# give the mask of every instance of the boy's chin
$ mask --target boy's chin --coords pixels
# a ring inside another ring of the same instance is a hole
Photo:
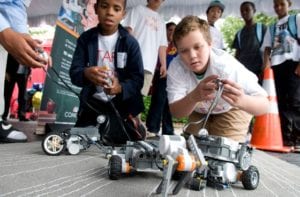
[[[197,65],[199,66],[194,66],[190,67],[193,72],[198,73],[202,73],[204,69],[204,66],[201,66]]]

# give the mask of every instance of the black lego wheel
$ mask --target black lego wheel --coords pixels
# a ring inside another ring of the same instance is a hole
[[[206,180],[199,177],[195,177],[191,178],[191,179],[189,183],[190,189],[197,191],[199,191],[205,188],[206,186]]]
[[[256,189],[259,183],[259,179],[260,177],[258,169],[254,166],[250,166],[247,170],[242,172],[241,179],[243,185],[245,189],[249,190],[253,190]]]
[[[112,180],[118,180],[120,178],[122,171],[122,158],[120,156],[116,155],[112,155],[109,161],[109,165],[108,172],[109,178]]]
[[[43,140],[41,145],[44,152],[48,155],[54,156],[59,155],[65,150],[66,146],[65,140],[62,133],[58,132],[51,132],[46,135],[46,136]]]

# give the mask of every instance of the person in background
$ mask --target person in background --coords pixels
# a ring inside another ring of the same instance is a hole
[[[4,87],[5,75],[7,59],[7,54],[10,53],[20,64],[25,65],[31,67],[45,67],[48,62],[51,66],[51,58],[48,59],[42,58],[37,50],[42,48],[39,41],[33,39],[28,35],[26,7],[28,7],[30,3],[30,0],[13,0],[9,1],[0,1],[0,142],[22,142],[27,141],[27,136],[22,132],[17,130],[10,124],[4,121],[2,117],[4,110]]]
[[[236,50],[235,57],[248,69],[254,73],[261,80],[263,61],[262,53],[260,49],[261,47],[266,30],[266,26],[260,23],[255,23],[254,18],[253,18],[256,11],[255,4],[249,1],[244,1],[240,6],[240,12],[243,19],[246,25],[240,30],[236,34],[233,42],[233,46]]]
[[[142,91],[143,96],[147,96],[149,92],[154,74],[158,56],[161,65],[160,70],[160,76],[165,77],[167,72],[166,65],[166,49],[168,45],[166,35],[166,29],[164,21],[161,17],[157,11],[163,2],[165,0],[147,0],[147,6],[139,5],[135,7],[128,11],[122,24],[126,27],[131,34],[138,40],[142,53],[144,69],[144,85]]]
[[[294,146],[294,150],[300,151],[300,43],[300,14],[295,15],[293,16],[288,14],[289,8],[292,2],[289,0],[273,0],[273,6],[278,18],[275,24],[271,25],[267,30],[263,43],[264,55],[264,67],[269,68],[271,67],[274,73],[274,78],[276,91],[278,102],[279,113],[284,145],[289,146]],[[289,24],[289,21],[294,18],[295,20]],[[292,28],[295,32],[291,32]]]
[[[208,23],[196,16],[186,16],[176,27],[173,38],[178,54],[171,63],[168,70],[167,81],[167,90],[171,114],[176,118],[189,117],[189,122],[196,122],[203,118],[208,112],[216,95],[218,85],[223,84],[223,91],[207,122],[206,127],[208,134],[226,137],[230,138],[239,142],[245,142],[249,124],[253,115],[259,115],[267,112],[269,104],[266,91],[257,83],[258,78],[227,52],[212,47],[212,41]],[[204,125],[198,124],[191,124],[186,130],[187,133],[197,135],[200,129]],[[218,84],[216,80],[220,80]]]
[[[210,31],[212,39],[212,46],[219,49],[225,49],[223,38],[223,36],[222,34],[215,26],[216,21],[221,18],[225,8],[225,6],[222,2],[218,0],[213,0],[215,1],[211,1],[206,11],[207,19],[208,23],[210,26]]]
[[[170,113],[169,106],[166,89],[166,78],[160,76],[160,64],[159,59],[157,65],[155,72],[152,84],[152,92],[151,101],[146,121],[146,126],[148,131],[153,134],[158,134],[160,130],[160,125],[162,122],[162,134],[169,135],[174,135],[174,130],[173,126],[172,117]],[[167,68],[173,58],[177,55],[177,51],[173,43],[173,35],[176,25],[175,23],[171,22],[166,24],[167,34],[168,45],[167,50]],[[148,138],[150,135],[148,132]]]
[[[21,121],[28,121],[30,120],[26,118],[26,108],[27,100],[26,89],[28,77],[31,71],[31,69],[22,65],[20,65],[9,53],[8,55],[6,72],[5,83],[4,91],[5,101],[5,109],[3,115],[3,119],[6,121],[9,113],[10,103],[14,88],[16,83],[17,83],[18,87],[18,119]]]
[[[81,17],[81,23],[83,26],[85,31],[93,27],[97,26],[98,22],[98,17],[95,12],[94,5],[95,7],[96,0],[85,0],[86,7],[87,8],[83,9],[83,13],[80,13]]]
[[[143,86],[144,72],[142,58],[140,48],[136,39],[128,33],[126,29],[119,24],[125,14],[126,0],[97,0],[95,7],[99,22],[97,26],[86,31],[78,38],[77,43],[69,73],[72,83],[82,88],[80,95],[80,105],[77,120],[75,126],[79,127],[94,126],[98,125],[97,118],[99,114],[89,106],[96,103],[97,110],[104,112],[113,110],[108,101],[112,102],[123,120],[129,117],[136,117],[144,110],[143,99],[141,94],[141,90]],[[119,122],[114,118],[110,118],[110,127],[114,127]],[[113,131],[118,133],[118,130]]]

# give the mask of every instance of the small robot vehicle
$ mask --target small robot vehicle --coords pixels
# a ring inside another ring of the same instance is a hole
[[[250,190],[256,189],[259,183],[259,171],[255,166],[251,165],[252,149],[247,143],[240,143],[225,137],[209,135],[205,127],[208,119],[213,110],[216,106],[221,95],[224,89],[223,84],[220,80],[216,80],[217,88],[216,95],[205,117],[197,122],[192,122],[186,125],[183,129],[184,133],[189,133],[185,131],[189,124],[198,124],[203,123],[201,128],[198,133],[198,136],[195,136],[196,142],[199,148],[202,152],[208,164],[206,169],[201,171],[196,170],[191,181],[191,188],[194,189],[199,190],[207,185],[215,187],[219,189],[223,189],[228,187],[232,184],[241,181],[245,189]]]
[[[218,189],[224,189],[237,182],[241,181],[245,189],[250,190],[256,189],[259,183],[259,172],[257,168],[251,164],[252,148],[248,144],[244,143],[239,143],[235,141],[225,137],[214,136],[210,135],[203,135],[198,137],[195,137],[197,145],[201,150],[207,162],[207,168],[203,171],[200,172],[196,170],[191,180],[190,185],[192,189],[199,190],[205,187],[206,185],[214,187]]]
[[[100,138],[99,127],[106,122],[106,117],[103,115],[99,115],[97,119],[98,124],[94,127],[95,126],[87,127],[74,127],[68,130],[60,132],[55,131],[48,133],[42,142],[42,148],[44,152],[48,155],[53,155],[51,156],[59,155],[67,150],[68,153],[72,155],[80,154],[80,151],[88,149],[92,145],[96,145],[99,149],[103,151],[107,154],[109,154],[111,150],[111,147],[105,146]]]
[[[194,136],[190,136],[187,143],[183,136],[176,136],[162,135],[159,140],[157,139],[133,142],[128,141],[126,146],[122,149],[118,151],[113,151],[108,166],[108,174],[110,179],[115,180],[119,179],[122,174],[126,174],[134,172],[144,171],[151,172],[163,172],[163,177],[156,190],[156,194],[162,194],[162,196],[168,196],[170,188],[170,180],[176,171],[180,177],[178,177],[179,181],[172,190],[172,194],[176,195],[184,185],[190,178],[192,173],[197,167],[199,171],[203,171],[206,162],[194,139]],[[192,154],[188,151],[187,144],[192,153]]]
[[[112,151],[116,149],[122,149],[123,146],[126,146],[126,142],[129,140],[136,141],[141,138],[145,135],[145,131],[144,127],[140,124],[130,120],[123,121],[118,112],[111,101],[107,107],[110,111],[107,110],[103,112],[97,112],[98,115],[96,121],[98,125],[86,127],[74,127],[68,130],[60,132],[55,131],[48,133],[42,142],[42,148],[44,152],[48,155],[58,155],[67,150],[68,154],[75,155],[80,153],[80,151],[88,149],[92,145],[96,145],[101,151],[105,153],[107,157],[111,155]]]
[[[116,148],[118,149],[126,145],[126,141],[137,141],[144,138],[146,132],[144,126],[137,120],[130,116],[127,119],[123,120],[116,108],[111,100],[105,103],[101,103],[97,100],[91,100],[85,104],[87,104],[93,112],[97,114],[97,117],[95,122],[96,126],[80,127],[74,127],[69,130],[61,132],[56,131],[48,133],[42,142],[42,148],[45,153],[49,155],[58,155],[66,150],[72,155],[78,154],[82,150],[88,149],[91,145],[95,145],[106,154],[106,156],[111,155],[111,151]],[[96,110],[101,108],[101,111]]]

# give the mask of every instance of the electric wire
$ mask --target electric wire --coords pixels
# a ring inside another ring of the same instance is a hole
[[[99,114],[101,114],[101,112],[96,109],[90,104],[85,99],[81,98],[80,94],[78,93],[69,86],[59,75],[59,74],[54,67],[49,67],[57,77],[64,85],[63,87],[58,81],[54,80],[54,79],[49,73],[46,69],[47,68],[43,67],[44,72],[45,72],[49,79],[53,80],[51,81],[53,82],[59,86],[67,90],[68,90],[73,93],[87,105],[90,109]],[[126,129],[123,122],[122,123],[122,118],[115,106],[111,100],[112,99],[109,99],[108,95],[104,92],[108,100],[108,102],[113,109],[113,110],[115,113],[123,131],[129,140],[131,141],[131,137],[130,136],[126,130]]]
[[[224,84],[220,81],[222,80],[217,79],[215,83],[217,84],[217,90],[216,95],[209,108],[207,113],[204,115],[206,116],[197,121],[193,122],[189,122],[183,126],[183,131],[186,131],[186,128],[191,125],[197,125],[203,122],[201,129],[206,127],[207,122],[209,117],[211,114],[213,110],[216,106],[222,94],[224,89]]]

